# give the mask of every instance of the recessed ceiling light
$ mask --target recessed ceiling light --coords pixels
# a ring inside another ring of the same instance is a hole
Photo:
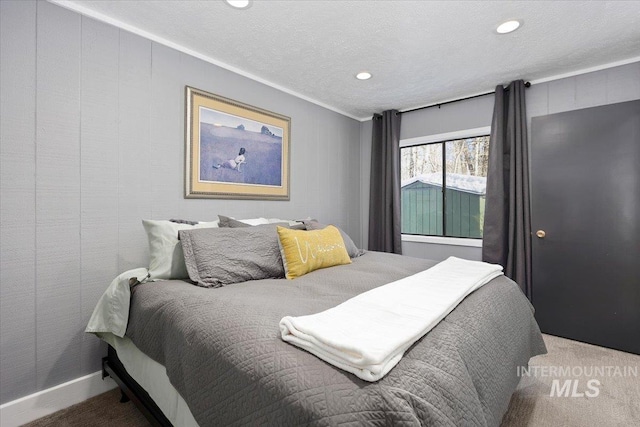
[[[356,77],[357,79],[362,80],[366,80],[371,78],[373,76],[368,72],[361,72],[356,75]]]
[[[225,0],[229,5],[235,8],[240,9],[245,9],[251,6],[251,1],[249,0]]]
[[[520,24],[521,25],[520,21],[516,20],[511,20],[503,23],[498,26],[496,30],[499,34],[504,34],[512,32],[519,28]]]

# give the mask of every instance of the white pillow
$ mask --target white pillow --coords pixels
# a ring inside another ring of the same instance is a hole
[[[151,280],[170,279],[186,279],[189,277],[184,260],[184,256],[181,243],[178,239],[178,231],[189,229],[218,227],[218,221],[206,222],[199,222],[194,225],[177,223],[166,220],[142,220],[149,242],[150,257],[149,274]]]
[[[261,218],[246,219],[236,220],[252,226],[267,224],[270,222],[265,218],[259,217]],[[236,218],[230,217],[234,220]]]
[[[131,294],[129,280],[134,277],[140,281],[144,281],[149,271],[145,268],[137,268],[123,273],[115,278],[99,300],[84,332],[94,333],[105,340],[101,333],[111,333],[119,337],[124,337],[127,328]]]

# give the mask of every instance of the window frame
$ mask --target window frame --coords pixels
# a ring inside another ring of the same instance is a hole
[[[482,127],[467,129],[463,130],[403,139],[399,141],[399,149],[415,146],[437,143],[444,143],[448,141],[491,135],[491,126]],[[402,234],[402,241],[461,246],[482,247],[482,238],[438,236],[413,234]]]

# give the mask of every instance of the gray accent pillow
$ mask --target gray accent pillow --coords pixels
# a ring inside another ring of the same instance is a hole
[[[234,219],[226,216],[220,215],[218,215],[219,219],[219,227],[226,228],[242,228],[251,227],[251,225]]]
[[[273,224],[262,225],[237,228],[210,228],[204,229],[180,230],[179,235],[184,253],[185,263],[190,279],[200,286],[205,287],[218,287],[250,280],[273,278],[283,278],[285,273],[278,243],[277,225]]]
[[[194,221],[181,219],[171,219],[168,221],[175,223],[182,224],[195,225],[199,223],[198,221]]]
[[[348,234],[341,229],[341,228],[334,225],[339,231],[343,239],[345,246],[350,258],[355,258],[362,255],[367,251],[358,248]],[[329,225],[325,224],[320,224],[317,220],[303,220],[302,221],[306,227],[306,230],[316,230],[323,229]]]

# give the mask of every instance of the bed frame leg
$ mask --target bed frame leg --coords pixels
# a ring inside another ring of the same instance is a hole
[[[121,393],[120,403],[126,403],[130,401],[130,399],[125,393],[122,389],[121,391],[120,389]]]
[[[174,427],[171,423],[149,396],[147,392],[127,374],[126,370],[119,359],[113,347],[108,346],[108,356],[103,359],[103,375],[111,377],[119,386],[121,393],[121,397],[120,402],[123,403],[131,401],[136,406],[149,422],[151,426],[158,427]]]

